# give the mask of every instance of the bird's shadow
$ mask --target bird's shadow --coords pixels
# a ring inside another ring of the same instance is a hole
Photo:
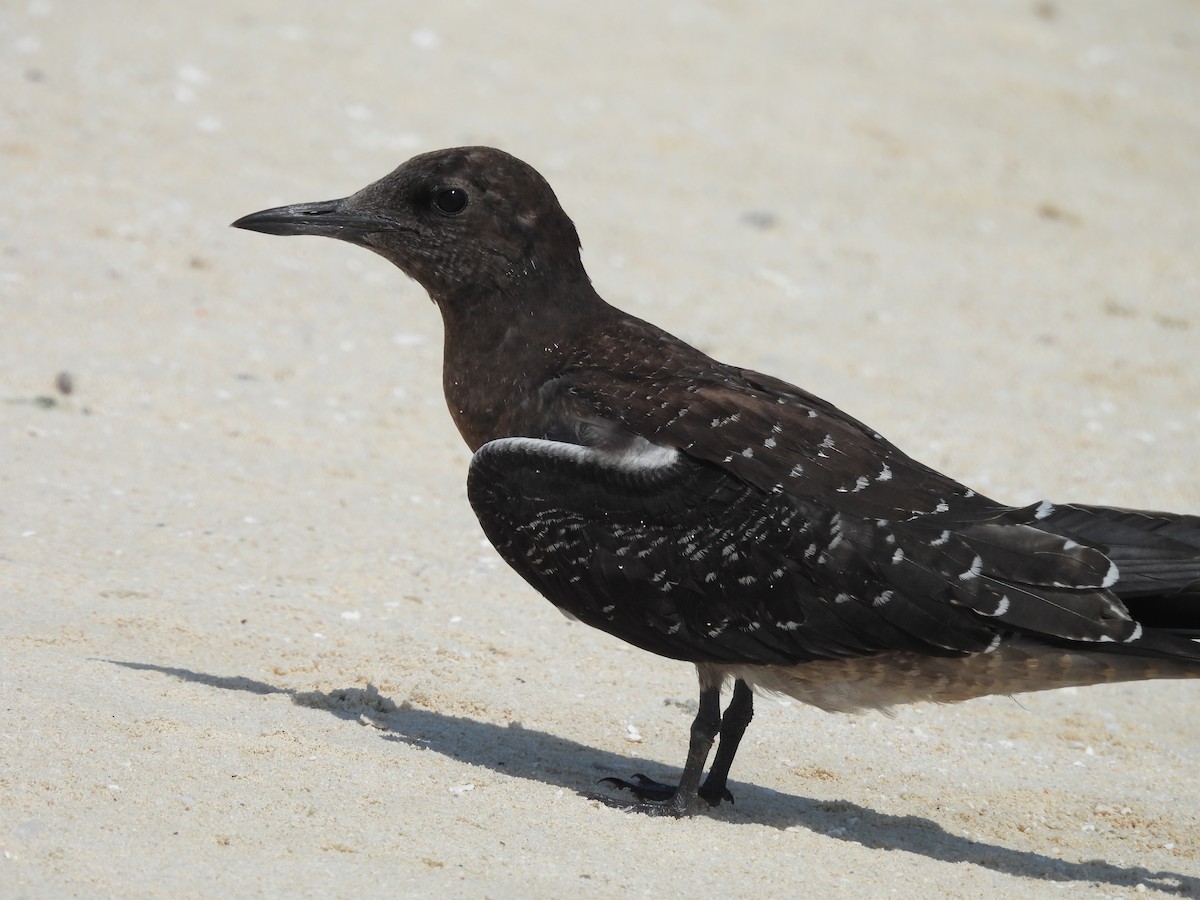
[[[540,731],[515,725],[505,726],[395,703],[371,685],[323,692],[301,692],[241,676],[221,676],[174,667],[128,661],[102,660],[129,669],[156,672],[219,689],[262,694],[285,694],[296,704],[326,711],[339,718],[377,728],[384,740],[404,742],[508,776],[559,786],[585,797],[594,796],[595,779],[631,769],[630,759]],[[739,781],[735,790],[740,800],[734,808],[723,806],[711,814],[732,824],[753,823],[775,828],[800,827],[835,838],[885,850],[900,850],[951,863],[966,863],[1007,875],[1036,878],[1053,882],[1082,882],[1131,888],[1139,884],[1173,895],[1200,896],[1200,879],[1179,873],[1113,865],[1101,860],[1067,862],[1044,854],[1007,848],[954,834],[930,818],[885,814],[847,801],[822,801],[788,795]],[[573,760],[569,769],[561,764],[564,757]],[[663,769],[657,762],[643,768]],[[678,769],[665,774],[677,779]]]

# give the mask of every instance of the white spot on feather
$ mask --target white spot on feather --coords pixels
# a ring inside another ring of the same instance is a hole
[[[789,472],[789,477],[796,478],[802,475],[804,470],[802,465],[796,463]]]
[[[1036,519],[1040,520],[1049,517],[1055,510],[1054,505],[1048,501],[1042,501],[1037,508],[1034,515]]]
[[[773,449],[777,444],[775,438],[771,437],[767,437],[762,444],[769,449]]]
[[[982,561],[981,557],[977,555],[974,559],[969,569],[959,575],[959,580],[964,581],[968,581],[976,578],[980,575],[982,567]]]
[[[890,480],[892,477],[892,473],[890,467],[885,463],[882,469],[876,478],[876,480],[882,482]]]
[[[709,637],[715,638],[720,636],[725,631],[729,624],[729,620],[725,619],[713,626],[707,633]]]
[[[866,488],[870,482],[865,476],[859,476],[856,480],[853,492],[859,492]]]
[[[995,610],[990,614],[995,617],[1003,616],[1009,609],[1011,605],[1010,598],[1006,595],[1003,594]]]
[[[1119,578],[1119,569],[1115,563],[1110,562],[1110,566],[1101,586],[1104,588],[1109,588],[1116,584]]]
[[[754,452],[752,448],[748,447],[741,452],[741,455],[747,458],[753,458]]]
[[[1125,642],[1132,642],[1141,638],[1143,633],[1143,626],[1139,623],[1135,623],[1135,628],[1128,638],[1125,639]]]
[[[674,448],[656,444],[639,437],[620,450],[608,450],[571,443],[520,437],[511,437],[488,442],[476,452],[476,456],[518,447],[531,454],[563,458],[570,458],[580,462],[596,462],[630,472],[637,472],[668,467],[677,461],[680,453]]]
[[[904,553],[903,549],[897,549],[893,555],[892,560],[892,564],[897,564],[901,562],[904,558]]]
[[[893,598],[894,594],[893,590],[886,590],[874,598],[873,605],[877,607],[883,606]]]

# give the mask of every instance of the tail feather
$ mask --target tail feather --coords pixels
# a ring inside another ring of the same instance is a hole
[[[1132,616],[1144,625],[1186,635],[1200,635],[1200,516],[1071,504],[1057,506],[1036,523],[1036,527],[1101,550],[1118,568],[1118,579],[1109,589],[1124,602]]]

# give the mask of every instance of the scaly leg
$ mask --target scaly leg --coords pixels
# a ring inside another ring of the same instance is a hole
[[[751,688],[742,679],[736,679],[731,700],[725,711],[721,721],[718,749],[708,776],[698,794],[712,807],[716,807],[723,800],[734,801],[727,787],[728,775],[743,735],[753,716],[753,694]]]
[[[602,782],[634,793],[639,801],[629,806],[603,797],[598,798],[611,805],[655,815],[687,816],[697,811],[697,798],[703,799],[709,807],[715,807],[723,800],[734,801],[727,788],[728,775],[740,741],[753,715],[753,698],[749,686],[740,679],[736,681],[731,701],[722,717],[720,710],[720,682],[707,684],[702,672],[699,710],[692,724],[687,760],[678,787],[660,783],[639,774],[630,781],[606,777]],[[720,741],[712,769],[701,788],[699,780],[719,729]]]

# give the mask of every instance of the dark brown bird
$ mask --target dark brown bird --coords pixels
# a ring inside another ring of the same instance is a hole
[[[1200,517],[1045,502],[1017,509],[987,498],[910,458],[874,431],[828,403],[779,379],[717,361],[671,335],[606,303],[594,290],[581,262],[578,234],[547,183],[532,167],[497,149],[469,147],[423,154],[348,198],[269,209],[239,219],[234,226],[277,235],[319,234],[361,245],[387,258],[424,287],[441,311],[445,327],[443,386],[452,417],[474,454],[468,478],[469,499],[487,536],[507,563],[565,613],[653,653],[696,664],[701,700],[680,782],[673,788],[644,778],[606,781],[637,795],[636,809],[682,816],[730,798],[726,778],[752,712],[752,685],[838,712],[877,709],[912,701],[942,701],[1104,682],[1200,675],[1200,537]],[[720,688],[732,681],[732,698],[722,717]],[[706,781],[701,776],[717,734],[719,747]]]

